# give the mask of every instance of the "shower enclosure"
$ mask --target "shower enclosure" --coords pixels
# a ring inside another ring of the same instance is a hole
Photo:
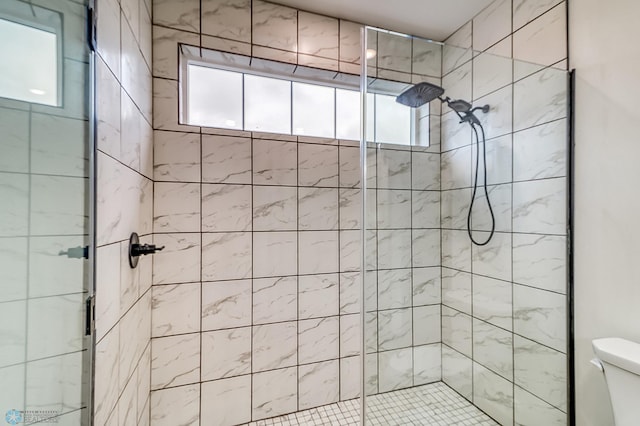
[[[364,29],[362,81],[364,118],[361,154],[363,177],[363,301],[364,405],[365,424],[451,424],[466,419],[478,424],[568,424],[568,297],[567,262],[568,78],[564,62],[540,65],[512,59],[511,36],[483,52],[472,50],[473,31],[468,23],[443,44],[372,28]],[[489,111],[474,111],[487,139],[478,141],[468,121],[450,105],[460,99],[480,108],[489,104]],[[416,89],[433,101],[413,107],[405,105],[416,100],[397,96],[421,82],[429,83]],[[471,402],[478,410],[463,408],[458,398]],[[467,221],[473,195],[473,209]],[[393,120],[379,119],[391,115]]]
[[[89,424],[91,338],[86,336],[85,306],[90,290],[91,263],[88,259],[91,240],[90,207],[90,116],[89,105],[90,55],[86,38],[87,2],[66,0],[34,1],[3,0],[0,5],[0,50],[3,55],[0,66],[0,381],[0,418],[5,425],[54,423],[65,425]]]

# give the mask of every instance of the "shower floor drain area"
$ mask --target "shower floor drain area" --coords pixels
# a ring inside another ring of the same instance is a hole
[[[439,382],[431,384],[372,396],[368,400],[367,425],[402,426],[408,425],[423,426],[436,425],[440,426],[461,425],[472,425],[493,426],[499,424],[470,403],[444,383]],[[283,416],[250,423],[249,426],[269,426],[273,425],[300,426],[359,426],[360,410],[359,400],[351,400],[332,404]]]

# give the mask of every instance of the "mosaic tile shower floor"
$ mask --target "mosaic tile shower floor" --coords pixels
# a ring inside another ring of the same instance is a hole
[[[402,426],[406,425],[427,426],[473,425],[492,426],[499,425],[497,423],[445,384],[440,382],[431,384],[377,395],[369,398],[369,409],[367,415],[367,425]],[[278,417],[250,423],[249,426],[359,426],[359,400],[350,400]]]

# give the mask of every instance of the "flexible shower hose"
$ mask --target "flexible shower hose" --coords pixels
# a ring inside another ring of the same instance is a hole
[[[491,218],[491,229],[489,237],[483,242],[479,242],[474,239],[471,228],[471,221],[474,204],[478,186],[479,163],[480,153],[480,138],[475,124],[470,121],[469,123],[474,132],[476,139],[476,157],[475,174],[473,190],[467,218],[467,229],[469,237],[474,244],[478,246],[483,246],[488,244],[494,235],[495,229],[495,218],[488,192],[487,183],[486,143],[486,139],[484,130],[482,124],[477,124],[480,128],[482,136],[482,144],[484,168],[483,172],[484,176],[484,182],[483,186],[485,195]]]

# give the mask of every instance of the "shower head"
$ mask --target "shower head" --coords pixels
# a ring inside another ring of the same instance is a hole
[[[448,106],[455,111],[461,113],[470,112],[472,108],[472,106],[469,102],[462,100],[448,100],[447,103]]]
[[[407,106],[416,108],[428,103],[436,99],[441,99],[441,95],[445,93],[443,88],[427,82],[423,82],[415,85],[406,90],[396,98],[396,102]]]

